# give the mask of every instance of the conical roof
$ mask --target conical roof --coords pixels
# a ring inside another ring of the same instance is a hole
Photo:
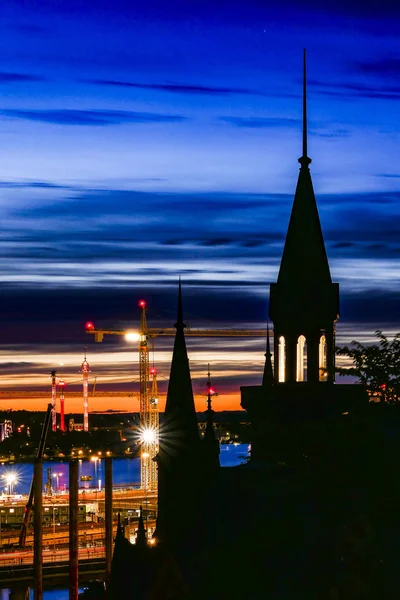
[[[312,282],[312,287],[332,283],[328,261],[315,197],[309,167],[311,160],[307,155],[307,116],[306,93],[306,55],[304,50],[303,110],[303,153],[299,161],[301,165],[289,224],[278,277],[278,284],[307,287]]]
[[[200,441],[189,365],[184,332],[185,325],[183,321],[181,282],[179,280],[178,307],[178,317],[175,326],[176,332],[170,374],[165,411],[166,429],[165,436],[173,436],[180,445],[186,445],[191,442],[198,442]]]

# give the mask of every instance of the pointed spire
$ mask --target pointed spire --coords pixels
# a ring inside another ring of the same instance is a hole
[[[174,326],[177,330],[179,328],[184,329],[186,326],[183,320],[182,297],[182,295],[181,276],[179,278],[178,299],[177,317],[177,321]]]
[[[143,512],[142,506],[140,506],[140,511],[139,515],[138,528],[136,531],[137,536],[136,537],[136,547],[139,548],[143,548],[147,547],[147,533],[144,525]]]
[[[311,160],[307,155],[307,109],[306,86],[306,53],[304,49],[303,64],[303,154],[299,160],[300,166],[301,164],[295,195],[288,229],[278,277],[278,283],[289,285],[297,290],[310,285],[331,284],[330,272],[320,221],[309,168]]]
[[[88,347],[86,346],[84,346],[84,361],[86,361],[87,357],[87,351]]]
[[[303,124],[302,147],[302,157],[298,159],[298,161],[302,167],[307,167],[311,163],[311,159],[307,156],[307,100],[306,77],[306,48],[303,51]]]
[[[118,521],[116,535],[116,541],[120,539],[124,539],[124,528],[121,523],[121,516],[119,512],[118,513]]]
[[[213,388],[212,389],[210,370],[210,365],[208,364],[207,394],[207,416],[206,427],[204,435],[204,442],[207,453],[213,467],[220,467],[219,459],[220,447],[215,435],[213,417],[214,412],[212,409],[212,396],[217,395]]]
[[[212,397],[215,393],[211,385],[210,366],[208,363],[208,368],[207,391],[207,417],[206,428],[205,432],[204,439],[215,439],[215,436],[213,422]]]
[[[187,443],[196,443],[200,442],[189,364],[184,333],[185,325],[183,321],[182,296],[182,292],[181,281],[179,280],[177,321],[175,325],[176,331],[167,396],[165,411],[165,417],[166,421],[165,426],[169,428],[169,438],[172,444],[172,434],[175,438],[177,446],[185,447],[187,452]],[[160,439],[160,447],[163,445]],[[167,440],[165,440],[165,446],[167,446]]]
[[[270,342],[269,328],[269,324],[267,322],[267,333],[266,350],[265,357],[266,357],[263,375],[262,386],[263,387],[269,386],[274,384],[275,382],[273,373],[273,369],[271,357]]]

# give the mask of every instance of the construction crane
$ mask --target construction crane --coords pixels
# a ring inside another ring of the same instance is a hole
[[[57,374],[56,370],[52,370],[51,372],[52,384],[52,431],[55,432],[57,428],[57,423],[56,402],[56,392],[57,388],[56,375]]]
[[[142,447],[141,456],[141,490],[157,490],[157,470],[154,458],[158,452],[159,438],[159,417],[157,383],[156,371],[151,373],[149,367],[149,340],[159,336],[175,336],[176,332],[175,328],[151,328],[147,327],[146,310],[146,302],[142,300],[138,303],[141,311],[140,331],[122,330],[97,329],[92,322],[87,322],[85,326],[86,333],[93,335],[95,342],[102,342],[105,335],[118,335],[123,336],[129,341],[138,341],[140,385],[140,426]],[[185,327],[185,336],[202,337],[266,337],[268,330],[238,329],[193,329]],[[150,374],[153,374],[152,389],[150,394]]]
[[[32,512],[34,497],[34,476],[32,476],[30,491],[27,504],[26,505],[18,543],[20,548],[24,548],[26,543],[27,532],[29,525]],[[41,435],[37,452],[36,461],[41,463],[44,453],[53,407],[51,403],[47,406],[47,410],[43,424]]]
[[[81,371],[83,375],[83,428],[86,433],[89,429],[88,414],[88,375],[90,371],[89,364],[87,360],[86,355],[87,346],[85,346],[84,351],[84,360],[81,367]]]

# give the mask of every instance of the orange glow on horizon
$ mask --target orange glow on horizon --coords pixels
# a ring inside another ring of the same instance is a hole
[[[112,392],[108,392],[103,395],[98,396],[91,399],[91,407],[92,411],[99,412],[110,410],[125,412],[139,412],[139,396],[128,393],[117,392],[114,396]],[[13,393],[4,392],[0,394],[0,410],[6,410],[10,409],[17,410],[45,411],[49,400],[49,394],[39,394],[32,397],[22,391],[18,393],[14,391]],[[240,401],[240,393],[228,393],[224,394],[219,394],[218,398],[213,398],[213,410],[216,412],[227,410],[241,410]],[[73,393],[75,394],[65,396],[66,413],[83,413],[83,407],[82,394]],[[206,409],[206,397],[200,397],[196,395],[195,400],[196,412],[204,412]],[[166,397],[162,395],[159,399],[160,412],[163,412],[165,408]]]

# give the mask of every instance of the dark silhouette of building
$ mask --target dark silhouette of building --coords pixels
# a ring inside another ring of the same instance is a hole
[[[339,315],[339,284],[332,282],[309,166],[311,162],[307,152],[306,56],[304,51],[303,98],[303,144],[298,180],[277,281],[270,284],[270,317],[274,326],[274,368],[272,366],[268,339],[266,360],[262,385],[241,387],[242,405],[250,414],[252,422],[260,429],[264,420],[270,418],[272,414],[285,420],[292,420],[339,415],[367,402],[364,388],[345,385],[335,386],[335,328]],[[253,457],[262,451],[264,436],[258,433],[255,425],[253,445]]]
[[[331,279],[309,168],[310,160],[307,155],[306,89],[304,64],[303,127],[303,150],[297,187],[277,283],[271,285],[270,316],[274,325],[274,369],[272,364],[269,334],[266,346],[266,361],[261,385],[242,387],[242,405],[249,413],[252,424],[252,454],[249,463],[233,468],[220,469],[218,457],[219,449],[213,431],[210,395],[207,416],[207,430],[203,440],[199,438],[184,332],[181,284],[179,288],[176,333],[164,421],[160,436],[158,517],[154,545],[148,546],[143,526],[139,523],[137,545],[132,545],[126,540],[120,526],[116,537],[109,599],[252,600],[319,600],[333,598],[360,598],[364,596],[340,594],[365,576],[352,552],[348,550],[342,529],[360,517],[357,511],[365,511],[366,503],[355,504],[354,498],[368,478],[358,451],[363,444],[353,419],[368,401],[362,386],[335,385],[335,326],[339,313],[339,288]]]

